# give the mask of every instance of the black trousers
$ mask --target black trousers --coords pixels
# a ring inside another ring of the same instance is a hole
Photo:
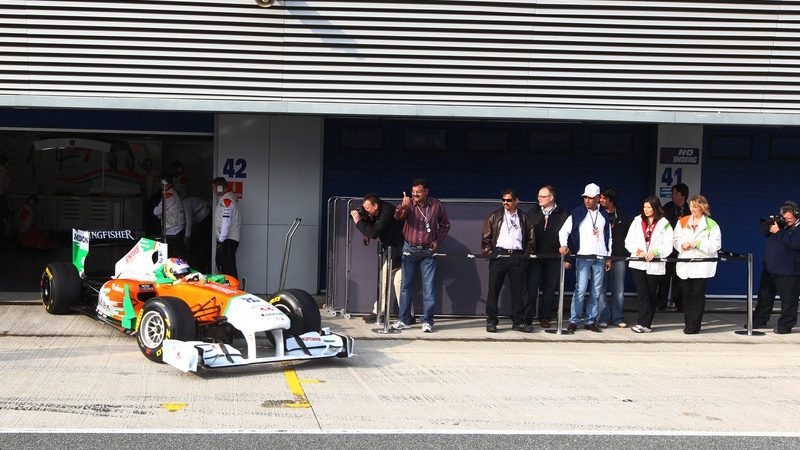
[[[670,286],[672,291],[671,299],[678,311],[682,310],[684,306],[682,280],[675,274],[676,262],[666,262],[666,272],[659,282],[657,307],[662,308],[666,308],[670,295]],[[671,258],[678,258],[678,252],[674,251],[668,256]]]
[[[762,267],[756,306],[754,307],[753,320],[753,325],[765,325],[770,319],[773,309],[777,290],[774,277],[766,269],[766,267]]]
[[[685,323],[684,332],[695,333],[700,332],[706,299],[705,297],[707,278],[690,278],[685,280],[681,280],[681,284],[683,288],[683,297],[684,319]]]
[[[184,240],[185,233],[182,230],[179,234],[173,235],[167,235],[166,240],[168,247],[168,257],[172,257],[186,259],[187,255]]]
[[[203,273],[211,273],[211,249],[212,237],[211,220],[210,215],[199,223],[194,224],[189,246],[187,250],[187,256],[192,267],[193,268]]]
[[[778,321],[777,328],[779,330],[789,331],[797,324],[798,304],[798,298],[800,295],[800,276],[788,276],[774,275],[774,280],[777,291],[781,301],[781,315]]]
[[[217,272],[221,274],[226,274],[238,279],[238,273],[236,265],[236,253],[239,244],[236,240],[227,239],[218,245],[216,251],[216,258]]]
[[[498,299],[507,274],[508,275],[511,298],[511,310],[512,323],[516,325],[525,323],[525,305],[523,301],[523,292],[528,259],[522,252],[490,259],[489,266],[489,288],[486,306],[487,323],[498,323]]]
[[[664,276],[658,275],[647,274],[645,270],[630,269],[637,292],[639,310],[638,308],[638,314],[637,323],[642,326],[650,328],[656,311],[658,299],[657,295],[660,281]]]
[[[556,292],[559,286],[560,272],[560,260],[534,260],[529,263],[527,271],[527,299],[525,307],[525,323],[532,324],[535,314],[540,320],[546,320],[550,321],[556,308]],[[540,298],[539,294],[540,287],[542,294]]]

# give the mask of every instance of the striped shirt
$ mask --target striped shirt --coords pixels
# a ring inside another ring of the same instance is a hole
[[[434,242],[438,245],[444,240],[448,233],[450,228],[450,224],[442,203],[437,199],[428,197],[424,205],[412,202],[411,206],[407,208],[403,207],[401,202],[394,213],[397,220],[404,220],[403,230],[403,234],[405,241],[412,245],[423,246],[427,246]]]

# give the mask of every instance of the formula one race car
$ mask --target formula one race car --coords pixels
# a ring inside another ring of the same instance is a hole
[[[150,239],[142,238],[136,242],[136,234],[130,230],[98,231],[73,230],[73,262],[51,262],[44,269],[41,279],[41,298],[46,311],[52,314],[62,314],[78,311],[111,325],[129,335],[136,335],[141,352],[150,360],[169,364],[183,371],[218,368],[282,361],[352,356],[354,342],[352,338],[331,333],[328,328],[322,328],[318,306],[310,294],[298,289],[281,290],[265,299],[241,290],[237,279],[226,275],[205,275],[191,270],[186,262],[177,258],[167,258],[167,245]],[[96,254],[122,243],[127,249],[133,241],[137,243],[114,266],[113,275],[87,271],[90,244]]]

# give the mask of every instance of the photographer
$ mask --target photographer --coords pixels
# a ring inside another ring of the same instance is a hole
[[[798,297],[800,293],[800,232],[798,226],[800,214],[800,207],[795,201],[786,200],[780,208],[780,216],[767,219],[762,221],[768,228],[768,236],[763,256],[763,268],[757,304],[755,308],[753,321],[755,326],[761,327],[766,326],[773,306],[775,291],[781,298],[781,316],[774,331],[778,334],[789,334],[797,321]]]
[[[402,233],[402,222],[394,219],[395,207],[389,203],[381,200],[377,194],[372,193],[367,195],[363,198],[362,207],[351,211],[350,214],[358,230],[363,234],[365,246],[372,239],[379,239],[379,252],[384,252],[387,245],[392,247],[391,259],[393,268],[391,276],[393,282],[395,301],[399,298],[401,283],[401,260],[403,240]],[[364,317],[364,322],[376,322],[384,310],[384,298],[386,290],[386,266],[380,268],[380,305],[376,302],[370,315]],[[387,259],[385,264],[389,264]]]

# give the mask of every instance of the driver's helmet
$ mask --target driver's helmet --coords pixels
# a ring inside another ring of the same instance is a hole
[[[180,258],[168,258],[165,263],[164,270],[166,276],[172,279],[177,280],[181,279],[185,276],[192,272],[191,271],[190,267],[186,261]]]

